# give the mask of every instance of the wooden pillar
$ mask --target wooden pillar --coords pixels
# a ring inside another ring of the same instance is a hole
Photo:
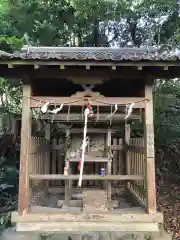
[[[145,143],[145,147],[146,175],[146,184],[147,194],[146,198],[147,212],[151,214],[155,213],[156,211],[156,193],[155,172],[155,164],[154,143],[154,136],[153,115],[153,105],[152,88],[152,84],[150,83],[146,83],[145,88],[145,98],[149,100],[145,100],[145,129],[144,133],[145,133],[144,137]]]
[[[125,148],[125,160],[126,170],[126,174],[129,175],[131,174],[130,169],[130,164],[129,153],[127,148]],[[125,146],[129,145],[130,139],[130,133],[131,129],[130,128],[130,124],[125,124]],[[130,183],[128,180],[126,186],[129,187],[130,187]]]
[[[22,110],[22,114],[21,135],[21,139],[20,160],[20,167],[19,188],[19,201],[18,210],[20,214],[24,213],[28,210],[29,192],[28,168],[29,152],[31,136],[31,112],[30,105],[31,87],[30,83],[25,83],[27,84],[23,84],[23,89]]]

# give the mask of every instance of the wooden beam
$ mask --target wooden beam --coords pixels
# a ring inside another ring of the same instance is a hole
[[[140,146],[133,146],[129,145],[128,147],[127,145],[127,148],[129,151],[143,154],[145,153],[145,148]]]
[[[160,67],[169,66],[180,66],[180,61],[136,61],[120,61],[115,63],[112,61],[72,61],[54,60],[54,61],[51,59],[43,61],[44,60],[36,60],[38,59],[33,60],[29,60],[25,59],[27,60],[1,60],[0,63],[2,65],[8,65],[9,63],[15,65],[34,65],[35,63],[39,65],[46,66],[58,66],[62,65],[67,66],[84,66],[88,65],[93,66],[132,66],[136,67],[141,66],[149,66],[147,67],[154,66]]]
[[[60,69],[63,70],[65,69],[65,66],[64,65],[60,65]]]
[[[144,81],[148,74],[151,74],[155,78],[162,78],[171,79],[180,76],[180,63],[178,66],[175,62],[174,65],[170,66],[172,64],[166,64],[169,66],[167,71],[164,71],[164,66],[160,64],[156,63],[156,65],[149,67],[144,65],[142,71],[140,71],[136,68],[133,67],[132,63],[128,66],[116,67],[115,72],[105,66],[100,69],[97,66],[96,68],[92,66],[90,70],[82,69],[81,70],[77,67],[72,69],[70,66],[63,70],[63,71],[59,69],[59,65],[52,66],[52,68],[49,68],[48,65],[38,69],[34,69],[34,63],[30,64],[19,64],[18,68],[10,61],[5,64],[1,65],[0,61],[0,76],[5,77],[13,78],[14,77],[18,78],[22,78],[23,75],[28,73],[29,75],[33,76],[33,79],[47,79],[52,80],[52,78],[61,81],[65,78],[70,78],[76,76],[90,76],[100,76],[104,78],[104,80],[108,80],[116,77],[119,81],[123,79],[134,79],[134,81],[139,80]],[[12,68],[8,68],[8,63],[14,66]]]
[[[34,64],[34,69],[39,69],[39,65],[38,64]]]
[[[69,232],[77,233],[98,232],[106,232],[108,228],[109,233],[110,232],[130,232],[131,234],[135,232],[158,232],[159,228],[158,223],[142,223],[144,222],[136,223],[121,223],[115,222],[117,223],[107,221],[103,223],[99,222],[89,222],[85,221],[80,224],[76,221],[70,223],[68,222],[64,222],[64,221],[60,223],[58,222],[45,222],[27,223],[18,223],[16,226],[16,231],[21,232],[19,231],[25,232],[25,231],[29,232],[33,231],[40,232],[49,232],[47,233],[54,232]]]
[[[143,81],[147,74],[142,71],[138,71],[133,69],[134,68],[129,68],[130,72],[129,70],[123,68],[120,70],[117,68],[113,70],[109,69],[105,66],[104,69],[100,69],[91,67],[90,69],[83,69],[75,68],[67,67],[64,71],[57,70],[55,66],[54,69],[47,69],[43,71],[41,70],[43,69],[39,69],[38,72],[34,72],[34,78],[39,79],[39,78],[48,79],[46,78],[55,79],[59,79],[63,78],[73,79],[76,77],[84,77],[82,78],[88,77],[86,78],[92,77],[96,79],[97,78],[101,78],[105,81],[110,79],[111,78],[116,78],[119,80],[121,80],[125,78],[134,79],[142,79],[142,81]]]
[[[40,116],[40,119],[45,120],[56,121],[60,121],[64,122],[65,121],[69,122],[78,121],[78,122],[80,121],[84,122],[84,116],[80,113],[70,113],[67,119],[67,113],[61,113],[59,114],[55,114],[57,115],[51,114],[44,114]],[[109,121],[109,119],[106,120],[106,117],[110,114],[108,113],[101,113],[99,114],[94,114],[93,118],[89,118],[88,122],[95,121],[96,121],[97,117],[99,118],[97,122],[102,122]],[[124,120],[125,114],[119,113],[117,113],[112,116],[112,122],[117,121],[119,122],[119,120]],[[140,120],[140,115],[136,114],[132,114],[129,118],[130,119],[135,119]],[[72,129],[74,133],[75,133],[75,130]],[[83,131],[81,129],[79,133]],[[88,131],[89,133],[89,128]],[[95,130],[94,133],[96,130],[95,128]],[[92,130],[91,132],[93,132]]]
[[[133,102],[136,104],[132,107],[135,108],[144,108],[145,104],[144,98],[142,97],[101,97],[93,99],[94,98],[87,98],[83,100],[82,98],[78,97],[52,97],[40,96],[36,96],[31,98],[31,107],[38,108],[38,107],[42,107],[45,103],[46,102],[50,102],[52,106],[53,105],[59,105],[61,104],[75,106],[84,106],[90,99],[92,107],[93,106],[107,106],[107,104],[111,105],[115,105],[115,104],[124,106],[132,103]]]
[[[128,145],[124,146],[120,145],[111,145],[111,150],[115,151],[119,151],[124,149],[127,150],[138,153],[140,153],[144,154],[145,150],[145,148],[144,147],[136,146]]]
[[[83,175],[83,180],[117,180],[143,180],[144,178],[144,176],[136,175],[107,175],[103,176],[97,175]],[[79,175],[70,175],[66,176],[59,174],[32,174],[28,177],[32,180],[66,180],[77,180],[79,179]]]
[[[12,64],[8,64],[8,68],[13,68],[14,66]]]
[[[153,104],[152,89],[152,85],[147,82],[145,86],[145,97],[149,99],[151,101],[146,101],[145,104],[145,137],[144,135],[145,143],[145,148],[146,168],[146,182],[147,194],[146,198],[147,208],[148,213],[155,213],[156,211],[156,192],[155,173],[155,166],[154,139],[154,135],[153,116]]]
[[[84,77],[102,78],[104,81],[113,78],[117,78],[118,80],[127,79],[131,79],[137,80],[141,79],[143,82],[148,73],[146,72],[142,71],[138,71],[130,66],[127,70],[127,67],[123,68],[123,66],[120,70],[118,67],[115,71],[113,71],[109,68],[105,67],[100,69],[97,67],[91,67],[87,72],[87,69],[83,68],[79,69],[78,65],[76,68],[68,67],[66,69],[62,70],[57,66],[51,67],[53,68],[48,68],[48,66],[40,67],[38,69],[34,69],[34,65],[30,66],[25,65],[19,66],[18,67],[18,68],[15,66],[11,69],[3,65],[0,65],[0,76],[21,77],[22,77],[23,74],[27,73],[34,77],[32,78],[37,80],[36,81],[39,79],[47,79],[51,81],[53,79],[58,79],[56,80],[61,81],[65,78],[71,79],[77,77],[81,77],[86,78]],[[162,68],[162,72],[164,73],[164,71]]]
[[[92,133],[97,134],[97,133],[99,134],[103,134],[107,133],[107,129],[106,128],[102,129],[104,128],[88,128],[88,133]],[[84,130],[82,129],[84,128],[73,128],[75,127],[71,128],[70,129],[71,134],[82,134]],[[112,128],[112,133],[116,133],[119,129],[120,128]],[[64,128],[61,129],[62,132],[66,132],[66,129]]]
[[[83,200],[70,200],[69,206],[70,205],[72,207],[82,207],[83,205]],[[112,200],[111,203],[110,202],[112,208],[117,208],[119,204],[118,205],[118,200]],[[58,207],[62,207],[64,205],[65,201],[63,200],[58,200],[57,205]]]
[[[37,144],[30,146],[29,150],[31,154],[39,152],[43,153],[44,151],[44,153],[47,152],[51,151],[49,150],[51,146],[50,143],[46,143],[48,144],[42,144],[44,145],[38,144]]]
[[[139,71],[142,71],[142,66],[141,65],[137,67]]]
[[[84,162],[89,162],[94,163],[92,162],[97,163],[108,163],[109,162],[108,158],[102,157],[98,157],[87,155],[85,155],[85,159]],[[71,158],[69,158],[69,162],[79,162],[79,159],[77,159],[73,157]]]
[[[121,210],[115,211],[115,210],[104,212],[99,212],[94,213],[92,212],[87,214],[79,213],[63,212],[59,213],[54,213],[54,214],[46,212],[47,213],[35,213],[37,214],[29,213],[25,214],[24,216],[20,215],[16,212],[12,212],[11,217],[11,222],[15,223],[18,222],[27,222],[31,223],[40,222],[70,222],[68,223],[75,221],[79,222],[79,223],[84,221],[91,222],[95,221],[96,222],[106,222],[113,221],[111,222],[133,223],[137,222],[142,223],[150,223],[154,222],[159,223],[163,223],[163,215],[162,213],[150,214],[145,213],[143,209],[135,210],[135,212],[132,208],[131,213],[126,211]]]
[[[111,145],[110,149],[113,151],[120,151],[125,149],[125,148],[122,144],[118,145],[119,144],[115,144]]]
[[[20,160],[19,189],[19,199],[18,203],[19,203],[18,209],[20,214],[21,214],[28,209],[28,202],[29,198],[28,193],[29,189],[28,172],[28,168],[29,154],[30,150],[29,148],[30,144],[31,130],[31,115],[30,104],[31,88],[30,84],[24,84],[23,87],[23,92],[22,109],[22,113],[21,134],[21,143],[20,156]]]

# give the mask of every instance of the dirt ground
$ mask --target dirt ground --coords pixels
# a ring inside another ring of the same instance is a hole
[[[157,202],[158,210],[164,213],[164,227],[167,232],[172,235],[172,239],[175,240],[180,240],[180,186],[178,186],[174,184],[170,184],[164,185],[164,184],[158,189],[157,198]]]

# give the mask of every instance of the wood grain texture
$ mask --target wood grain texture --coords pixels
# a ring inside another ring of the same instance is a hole
[[[108,222],[104,223],[98,222],[90,222],[92,223],[84,222],[80,222],[82,223],[76,222],[71,222],[71,224],[68,223],[70,222],[61,222],[61,224],[58,223],[60,222],[53,222],[49,223],[45,222],[44,223],[40,222],[35,223],[37,224],[31,223],[18,223],[17,226],[17,231],[27,231],[32,232],[30,231],[45,232],[92,232],[96,231],[101,232],[101,231],[120,232],[157,232],[159,231],[158,224],[156,223],[114,223]]]
[[[31,88],[30,84],[27,83],[23,85],[23,94],[22,109],[22,113],[21,134],[21,138],[20,159],[20,168],[19,189],[19,194],[18,209],[21,214],[28,209],[29,193],[29,186],[28,171],[29,151],[30,144],[31,128],[31,113],[30,106]]]
[[[83,175],[83,180],[143,180],[144,178],[144,176],[132,175],[107,175],[103,176],[97,175]],[[69,179],[73,180],[77,180],[79,179],[79,175],[70,175],[66,176],[59,174],[32,174],[28,177],[31,179],[49,180],[69,180]]]
[[[144,125],[145,131],[145,145],[146,169],[146,181],[147,197],[146,195],[147,209],[148,213],[155,213],[156,211],[156,192],[155,173],[155,161],[154,156],[155,158],[154,151],[154,139],[153,112],[153,104],[152,89],[152,85],[148,83],[145,86],[145,97],[150,100],[145,102],[145,127]]]

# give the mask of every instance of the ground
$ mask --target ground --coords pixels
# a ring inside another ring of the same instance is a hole
[[[161,187],[157,190],[159,190],[157,196],[158,209],[164,214],[164,227],[166,231],[172,235],[172,239],[175,240],[180,240],[180,186],[170,183],[166,184],[161,184]]]

